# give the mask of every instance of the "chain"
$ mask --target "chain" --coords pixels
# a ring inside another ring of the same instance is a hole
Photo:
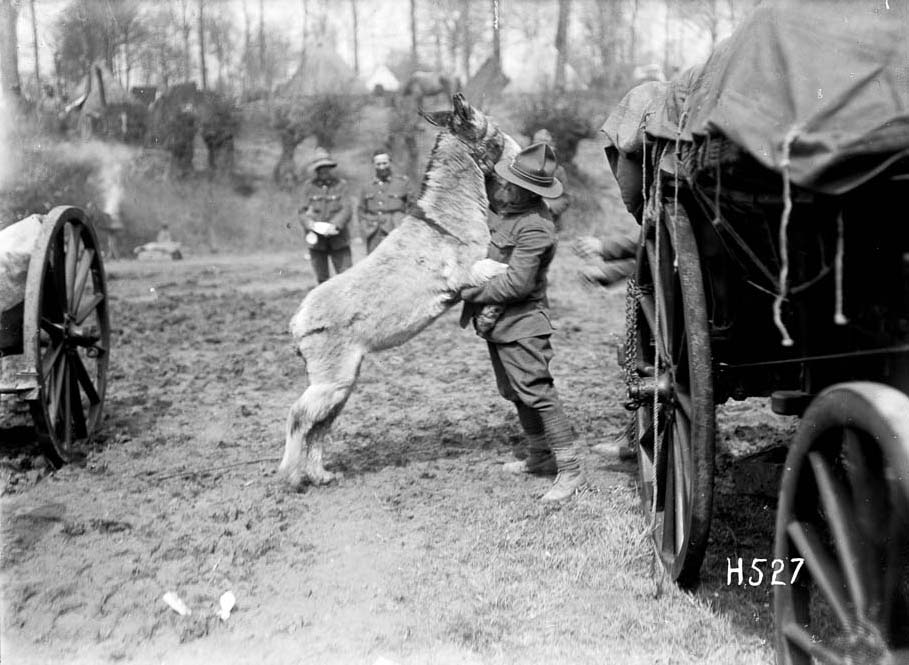
[[[639,286],[634,278],[628,278],[625,302],[625,332],[623,365],[622,369],[627,391],[627,398],[624,407],[629,410],[635,410],[640,406],[639,397],[641,393],[641,379],[637,371],[638,345],[638,332],[637,325],[639,302],[643,296],[654,293],[652,285]]]
[[[625,304],[625,343],[623,363],[624,380],[628,391],[628,401],[625,405],[630,408],[631,403],[636,405],[636,401],[632,400],[632,395],[638,394],[640,380],[635,369],[637,357],[637,315],[638,303],[641,296],[641,291],[635,279],[631,277],[627,281]]]

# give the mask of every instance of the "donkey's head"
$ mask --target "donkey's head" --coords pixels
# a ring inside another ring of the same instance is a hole
[[[422,116],[432,124],[450,132],[466,145],[471,155],[485,175],[493,174],[494,164],[506,156],[516,154],[519,149],[517,143],[503,132],[484,113],[470,105],[461,93],[456,93],[452,98],[453,107],[452,111],[420,112]]]

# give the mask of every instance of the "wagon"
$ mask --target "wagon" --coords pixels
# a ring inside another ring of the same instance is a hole
[[[24,300],[0,313],[0,394],[9,403],[23,401],[28,404],[38,440],[50,460],[59,465],[80,456],[95,435],[101,422],[106,386],[110,336],[106,280],[98,239],[86,214],[76,206],[58,206],[44,216],[27,263],[27,274],[24,285]]]
[[[643,210],[635,273],[627,285],[625,340],[620,355],[634,425],[628,432],[637,455],[639,492],[656,555],[671,578],[686,587],[696,585],[708,542],[714,492],[716,407],[730,399],[769,396],[774,412],[801,417],[782,467],[772,559],[780,563],[782,584],[773,584],[776,652],[778,663],[909,663],[909,224],[909,86],[887,69],[909,61],[909,19],[904,12],[850,15],[859,9],[838,4],[834,10],[768,7],[759,10],[699,68],[687,72],[650,98],[636,145],[628,147],[614,131],[606,151],[617,173],[639,173]],[[624,119],[613,113],[613,130]]]

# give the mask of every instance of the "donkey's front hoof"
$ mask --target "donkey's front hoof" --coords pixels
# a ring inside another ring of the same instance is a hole
[[[283,483],[290,491],[299,493],[304,491],[307,484],[307,478],[301,472],[288,472],[282,469],[278,472],[282,478]]]
[[[342,475],[339,473],[330,472],[324,469],[320,469],[316,470],[310,470],[306,473],[313,485],[326,485],[341,479]]]

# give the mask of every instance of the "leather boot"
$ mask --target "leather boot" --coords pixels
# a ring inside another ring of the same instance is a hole
[[[636,455],[636,450],[629,444],[635,440],[636,432],[635,421],[630,418],[627,424],[620,433],[613,436],[611,441],[598,444],[591,446],[591,451],[599,455],[613,460],[628,461],[635,459]]]
[[[520,474],[549,475],[555,475],[557,471],[556,459],[548,448],[545,437],[541,432],[537,434],[526,434],[528,441],[528,456],[524,459],[503,464],[503,468],[507,473]]]
[[[541,501],[549,503],[563,501],[569,499],[575,492],[586,484],[586,477],[583,471],[572,431],[567,419],[559,408],[551,412],[543,414],[546,437],[557,463],[558,474],[552,487],[541,497]]]
[[[553,484],[547,492],[541,497],[540,501],[551,503],[564,501],[569,499],[574,495],[576,491],[585,486],[587,482],[586,477],[582,470],[579,467],[574,469],[563,471],[559,471]]]

